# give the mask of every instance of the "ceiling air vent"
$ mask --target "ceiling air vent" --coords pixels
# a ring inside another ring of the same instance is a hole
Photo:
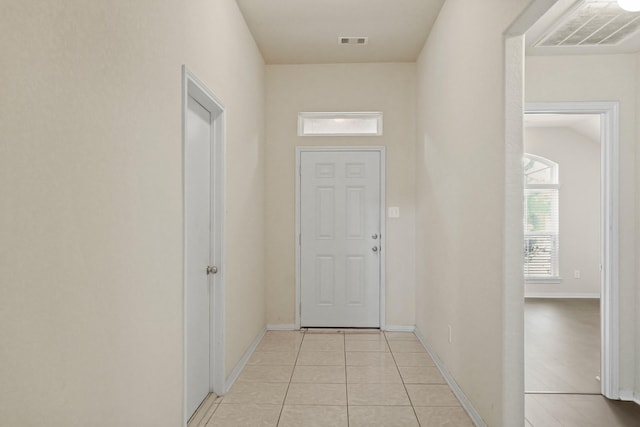
[[[366,45],[368,42],[368,37],[339,37],[339,41],[338,39],[340,45]]]
[[[605,0],[583,0],[578,6],[570,10],[537,42],[535,46],[552,47],[596,46],[600,45],[611,46],[616,45],[640,29],[640,13],[626,12],[618,6],[617,1]]]

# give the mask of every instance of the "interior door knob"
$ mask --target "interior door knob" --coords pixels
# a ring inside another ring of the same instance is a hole
[[[375,245],[372,249],[373,252],[377,252],[378,251],[378,247],[376,246]]]
[[[378,238],[378,234],[374,234],[370,237],[375,240],[376,239]]]

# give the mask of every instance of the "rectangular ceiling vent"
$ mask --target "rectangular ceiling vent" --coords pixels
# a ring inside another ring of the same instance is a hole
[[[339,44],[342,45],[366,45],[368,42],[368,37],[339,37]]]
[[[618,6],[617,1],[605,0],[582,0],[575,8],[571,9],[557,21],[543,37],[537,42],[535,46],[553,47],[598,46],[598,45],[609,46],[617,45],[640,29],[640,12],[626,12]]]

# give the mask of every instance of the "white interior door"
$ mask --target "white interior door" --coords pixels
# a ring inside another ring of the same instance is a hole
[[[302,327],[380,327],[380,321],[381,179],[381,153],[376,151],[302,151],[300,159],[300,302],[300,319]]]
[[[189,95],[187,103],[184,176],[185,200],[185,268],[186,351],[186,419],[189,419],[211,390],[210,379],[210,367],[211,363],[210,346],[211,333],[210,328],[210,283],[207,271],[211,257],[211,149],[212,138],[211,127],[212,120],[211,113]]]

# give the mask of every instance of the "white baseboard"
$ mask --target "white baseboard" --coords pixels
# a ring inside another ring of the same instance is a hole
[[[281,331],[297,330],[297,329],[294,324],[267,324],[266,326],[266,330]]]
[[[620,390],[619,395],[619,399],[623,401],[634,401],[638,404],[638,399],[640,396],[640,394],[636,393],[632,390]]]
[[[288,331],[299,330],[295,326],[295,324],[266,324],[266,331]],[[415,325],[387,325],[383,329],[384,331],[395,332],[415,332]]]
[[[640,392],[636,391],[634,394],[634,398],[633,400],[636,404],[640,405]]]
[[[624,401],[632,401],[633,399],[634,394],[633,391],[629,390],[620,390],[618,396],[619,400]]]
[[[260,341],[266,333],[266,328],[263,328],[257,335],[251,343],[241,358],[231,372],[227,378],[225,384],[225,394],[229,391],[235,382],[246,365],[251,356],[255,350]]]
[[[383,329],[386,331],[393,332],[414,332],[415,330],[415,326],[413,325],[385,325],[387,326]]]
[[[477,427],[487,427],[485,422],[459,386],[458,386],[453,377],[448,371],[443,363],[439,358],[435,352],[425,340],[419,328],[415,327],[415,334],[423,346],[429,354],[451,389],[454,394],[458,399],[465,410]]]
[[[567,293],[545,292],[525,292],[525,298],[547,298],[570,299],[572,298],[577,299],[600,299],[600,293]]]

